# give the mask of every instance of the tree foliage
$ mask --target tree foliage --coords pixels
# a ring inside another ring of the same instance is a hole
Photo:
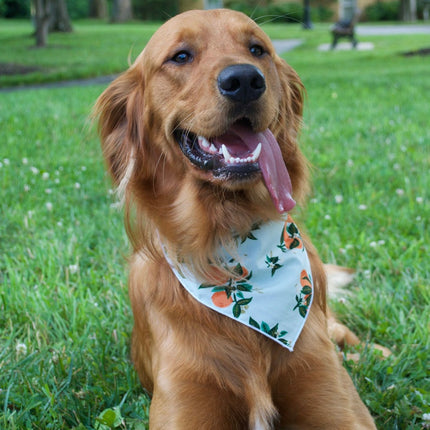
[[[160,20],[164,21],[171,17],[175,15],[179,12],[178,7],[178,1],[174,0],[133,0],[133,8],[136,18],[147,20]]]
[[[0,0],[0,17],[9,18],[28,18],[30,15],[30,5],[28,0]]]

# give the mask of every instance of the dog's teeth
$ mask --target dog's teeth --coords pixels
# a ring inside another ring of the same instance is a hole
[[[228,150],[224,144],[221,147],[222,153],[226,162],[231,162],[232,158],[232,157],[228,151]]]
[[[253,163],[257,161],[261,153],[261,150],[262,146],[260,142],[258,145],[252,153],[247,157],[246,158],[234,157],[230,154],[227,148],[224,144],[221,147],[220,152],[223,156],[226,163],[232,164],[236,164]]]
[[[209,153],[212,154],[216,154],[219,152],[215,145],[209,141],[209,140],[202,136],[198,136],[198,141],[199,145],[204,151]]]
[[[253,150],[252,156],[252,160],[253,162],[257,161],[261,153],[262,144],[260,142],[254,151]]]
[[[204,149],[209,149],[211,145],[210,145],[209,141],[205,138],[201,136],[198,136],[198,142],[200,146]]]

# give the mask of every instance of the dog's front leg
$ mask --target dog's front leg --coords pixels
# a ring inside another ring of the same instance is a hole
[[[247,406],[242,401],[228,392],[224,392],[214,385],[191,380],[179,380],[165,370],[158,374],[154,388],[154,392],[150,409],[150,430],[157,430],[231,430],[249,430]],[[266,430],[266,427],[262,427],[257,430]]]

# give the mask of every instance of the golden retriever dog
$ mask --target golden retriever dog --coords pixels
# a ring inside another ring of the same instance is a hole
[[[312,244],[286,215],[296,203],[301,204],[308,190],[306,162],[297,144],[297,137],[302,120],[303,86],[296,72],[277,55],[268,36],[250,19],[241,13],[225,10],[188,11],[171,19],[159,28],[132,66],[103,92],[95,107],[105,160],[125,206],[126,228],[134,249],[130,262],[129,291],[134,317],[132,340],[132,359],[143,386],[151,393],[150,429],[222,430],[237,429],[375,429],[374,423],[341,363],[328,333],[328,317],[324,268]],[[247,316],[267,291],[252,283],[257,275],[236,260],[243,255],[252,261],[251,250],[239,255],[240,247],[257,242],[264,252],[264,234],[278,224],[282,226],[281,245],[277,229],[275,251],[266,251],[267,279],[280,279],[281,296],[292,290],[295,307],[288,308],[302,324],[295,344],[282,338],[289,333],[269,321],[278,299],[260,306],[268,321]],[[285,261],[281,264],[275,252],[290,252],[311,269],[301,271],[292,286],[286,280],[295,271]],[[201,284],[196,291],[211,295],[213,304],[204,303],[184,288],[189,279]],[[239,322],[240,317],[249,318],[248,324]]]

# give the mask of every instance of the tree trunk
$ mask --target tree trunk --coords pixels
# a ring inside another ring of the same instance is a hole
[[[49,26],[49,32],[72,32],[73,30],[69,16],[67,8],[66,0],[51,0],[52,7],[52,11]]]
[[[45,47],[47,42],[47,41],[51,11],[50,2],[49,0],[34,0],[35,16],[35,23],[36,31],[35,29],[36,45],[38,47]]]
[[[108,15],[107,2],[106,0],[91,0],[90,3],[90,15],[92,18],[101,19],[107,19]]]
[[[416,0],[401,0],[401,11],[400,16],[402,21],[416,21],[417,19],[417,4]]]
[[[112,22],[124,22],[128,21],[132,19],[132,7],[131,0],[113,0],[113,11]]]

